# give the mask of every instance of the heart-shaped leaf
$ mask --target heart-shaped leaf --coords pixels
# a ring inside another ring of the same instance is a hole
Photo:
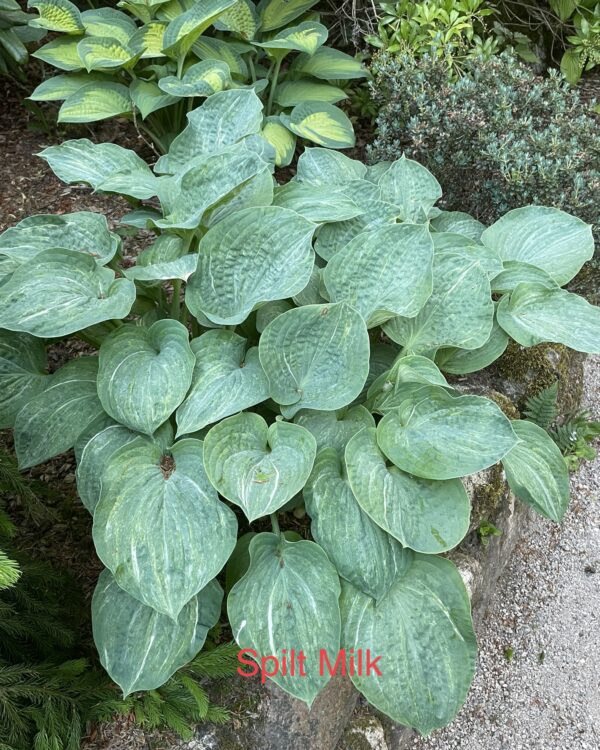
[[[117,583],[133,597],[176,621],[182,609],[223,567],[235,545],[237,533],[237,523],[234,513],[221,502],[206,476],[202,459],[202,441],[191,439],[178,440],[166,454],[159,445],[142,438],[124,446],[110,457],[102,475],[101,497],[95,509],[93,533],[98,556],[115,576]]]
[[[486,226],[465,212],[455,211],[442,211],[439,215],[430,221],[430,225],[434,230],[438,232],[459,234],[479,242],[482,234]]]
[[[310,305],[293,309],[278,316],[265,329],[259,341],[260,361],[269,380],[271,396],[282,408],[283,415],[290,419],[302,408],[332,411],[350,404],[361,392],[369,371],[369,340],[365,322],[357,311],[344,302],[328,305]]]
[[[106,82],[88,84],[79,88],[65,100],[59,111],[58,122],[81,123],[93,122],[130,113],[132,109],[132,103],[128,88],[118,83]]]
[[[461,375],[479,371],[487,367],[499,358],[507,348],[509,340],[508,336],[494,319],[492,331],[489,338],[483,346],[473,350],[466,350],[452,347],[439,349],[435,357],[435,361],[444,372],[457,375]]]
[[[206,97],[223,90],[231,80],[229,68],[226,63],[216,60],[206,60],[190,66],[181,78],[174,76],[169,76],[159,79],[158,86],[163,92],[176,97],[193,97],[197,96]]]
[[[74,4],[68,0],[28,0],[27,8],[37,8],[39,15],[38,19],[31,17],[29,24],[30,26],[68,34],[78,34],[83,33],[84,29],[80,12]]]
[[[318,452],[326,448],[332,448],[342,457],[346,446],[352,436],[366,427],[375,427],[375,422],[371,414],[364,406],[359,405],[350,408],[346,408],[335,411],[302,410],[294,417],[294,422],[308,429],[316,439]]]
[[[400,217],[403,221],[419,223],[424,221],[432,207],[442,195],[441,187],[435,177],[424,167],[415,161],[408,159],[403,156],[392,164],[381,176],[378,183],[386,201],[398,206],[400,210]]]
[[[188,330],[182,324],[174,320],[158,320],[150,327],[127,325],[121,327],[107,338],[99,350],[98,394],[106,412],[119,422],[133,430],[151,435],[162,423],[166,421],[184,399],[191,383],[194,364],[194,355],[190,347]]]
[[[16,415],[22,407],[45,388],[49,379],[46,372],[47,362],[46,352],[43,341],[27,334],[13,332],[0,329],[0,428],[13,427]]]
[[[320,102],[305,102],[295,106],[289,116],[281,114],[281,120],[285,126],[300,137],[330,149],[352,148],[355,144],[355,136],[352,123],[344,112],[331,104],[322,101]]]
[[[338,152],[322,148],[306,148],[303,152],[298,161],[296,177],[297,181],[327,188],[334,186],[344,187],[351,181],[364,180],[366,173],[366,166],[361,162],[350,158]]]
[[[272,38],[259,42],[255,42],[256,45],[269,50],[279,50],[290,51],[294,50],[312,55],[324,44],[328,36],[328,29],[320,23],[312,21],[306,21],[298,25],[285,28]]]
[[[169,24],[164,34],[163,41],[163,52],[172,58],[179,58],[187,54],[196,40],[208,27],[214,23],[223,12],[234,4],[237,0],[204,0],[204,2],[193,4],[187,11],[177,14]]]
[[[191,347],[196,359],[190,390],[186,398],[177,411],[178,435],[195,432],[214,422],[248,408],[265,400],[269,397],[268,381],[259,362],[258,350],[255,346],[247,350],[247,343],[245,339],[229,330],[215,330],[207,332],[192,342]]]
[[[279,687],[310,705],[331,677],[326,669],[320,674],[320,653],[325,652],[333,666],[339,648],[340,638],[340,614],[338,602],[340,587],[338,575],[322,549],[315,542],[305,541],[290,542],[276,534],[260,533],[252,539],[249,550],[251,560],[249,568],[243,578],[235,584],[228,597],[228,613],[234,636],[240,648],[254,650],[249,655],[259,661],[263,657],[279,654],[285,649],[288,655],[304,653],[306,676],[300,676],[298,663],[293,674],[288,669],[286,675],[281,672],[271,678]]]
[[[274,512],[280,508],[301,490],[311,472],[316,452],[316,441],[308,431],[298,425],[284,422],[276,422],[270,426],[257,414],[244,412],[224,420],[210,430],[205,438],[204,461],[208,477],[219,493],[242,508],[250,521]]]

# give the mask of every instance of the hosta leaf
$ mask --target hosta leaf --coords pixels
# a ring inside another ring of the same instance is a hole
[[[118,584],[135,598],[175,621],[186,604],[221,570],[235,546],[237,531],[237,523],[234,513],[221,502],[206,476],[202,459],[202,441],[191,439],[178,440],[165,454],[159,445],[141,439],[124,446],[110,457],[102,475],[101,497],[94,514],[94,540],[99,557],[113,573]]]
[[[296,177],[296,181],[329,188],[334,185],[344,187],[351,181],[363,180],[366,173],[366,166],[361,162],[350,158],[338,152],[322,148],[306,148],[303,152],[298,161]]]
[[[194,44],[192,48],[193,53],[201,60],[214,59],[221,60],[227,64],[231,72],[232,76],[240,80],[246,80],[248,76],[248,69],[244,60],[233,44],[221,39],[217,39],[206,36],[201,36]]]
[[[4,330],[0,330],[0,428],[13,427],[15,418],[20,409],[31,399],[44,390],[48,382],[48,377],[46,373],[47,361],[44,342],[29,335]]]
[[[301,137],[325,147],[334,149],[343,148],[352,148],[355,144],[355,137],[352,124],[345,113],[333,105],[323,102],[305,102],[294,107],[290,115],[281,115],[282,123],[296,134]]]
[[[260,360],[269,380],[271,397],[282,406],[282,412],[286,418],[291,418],[301,409],[306,408],[330,411],[342,408],[352,402],[362,390],[369,368],[369,339],[365,323],[358,312],[344,302],[328,305],[309,305],[291,310],[276,317],[267,327],[260,338],[259,347]]]
[[[322,269],[315,263],[311,272],[311,276],[305,288],[293,297],[294,303],[298,306],[302,306],[314,304],[321,304],[328,301],[322,296],[321,291],[322,284],[321,279]]]
[[[396,576],[403,553],[399,544],[370,519],[357,502],[344,475],[342,460],[335,450],[328,448],[318,454],[310,480],[303,492],[308,512],[311,518],[311,532],[314,539],[325,551],[340,575],[362,591],[378,600],[386,593]]]
[[[92,122],[129,113],[133,110],[128,88],[120,84],[104,82],[86,84],[69,96],[63,103],[59,111],[58,122],[83,123]]]
[[[469,238],[463,235],[445,232],[433,232],[432,236],[435,253],[445,252],[461,255],[467,259],[479,264],[481,268],[491,280],[502,270],[503,266],[502,262],[496,251],[484,245],[478,244]]]
[[[313,55],[303,54],[299,55],[293,63],[291,68],[295,75],[299,73],[312,76],[319,79],[332,80],[346,80],[366,77],[367,73],[359,60],[331,47],[320,47]]]
[[[166,94],[153,82],[137,79],[131,83],[129,91],[133,103],[140,112],[142,119],[145,119],[148,115],[165,107],[169,106],[177,101],[177,97]]]
[[[274,199],[274,204],[295,211],[314,223],[337,222],[348,220],[361,214],[361,209],[349,198],[344,195],[341,191],[334,188],[319,187],[299,182],[290,182],[277,190]]]
[[[269,302],[259,307],[256,313],[256,329],[258,333],[262,333],[268,324],[276,317],[280,314],[293,308],[294,306],[289,300],[277,300],[275,301]]]
[[[234,636],[240,648],[256,650],[256,659],[288,650],[302,651],[306,657],[306,677],[280,673],[271,678],[279,687],[310,705],[330,678],[329,673],[319,674],[319,653],[325,651],[333,665],[339,648],[340,636],[340,614],[338,602],[340,588],[338,575],[322,549],[315,542],[305,541],[290,542],[278,535],[262,533],[252,539],[250,546],[250,566],[243,578],[232,588],[228,598],[228,613]]]
[[[160,158],[155,167],[156,172],[173,173],[188,166],[191,159],[215,153],[239,141],[246,136],[260,132],[262,124],[262,103],[253,90],[231,90],[218,93],[211,97],[201,106],[188,114],[188,125],[172,142],[168,154]]]
[[[272,38],[268,40],[254,43],[268,50],[274,49],[287,50],[294,50],[306,53],[312,55],[324,44],[328,36],[328,31],[326,27],[317,22],[306,21],[296,26],[285,28]]]
[[[414,475],[431,479],[448,479],[475,473],[498,462],[515,446],[517,439],[509,421],[494,402],[484,397],[467,395],[456,397],[450,395],[440,387],[430,386],[412,401],[406,401],[398,408],[387,413],[379,424],[377,430],[377,440],[382,451],[399,468]]]
[[[64,141],[61,145],[48,147],[37,155],[46,160],[52,170],[61,181],[68,183],[84,182],[97,189],[119,175],[128,175],[132,184],[126,194],[141,199],[151,198],[155,193],[148,190],[146,186],[151,184],[155,178],[148,166],[135,152],[112,143],[93,144],[89,139]]]
[[[39,17],[33,18],[28,22],[31,26],[69,34],[79,34],[83,32],[84,28],[79,10],[73,3],[68,0],[29,0],[27,6],[38,10]]]
[[[585,261],[590,259],[594,253],[594,243],[591,226],[576,217],[554,208],[537,206],[530,206],[510,211],[484,232],[481,239],[484,244],[496,250],[504,261],[521,261],[538,267],[545,271],[561,286],[567,283],[578,273]]]
[[[88,36],[99,38],[108,38],[116,40],[122,45],[127,45],[129,41],[137,30],[135,22],[126,14],[113,8],[107,7],[102,8],[96,8],[85,11],[81,14],[81,20]]]
[[[375,343],[371,348],[369,366],[369,374],[361,392],[357,399],[360,404],[364,401],[371,386],[378,378],[390,369],[399,353],[399,349],[395,345],[388,343]]]
[[[224,89],[231,80],[229,68],[226,63],[216,60],[207,60],[195,64],[189,67],[181,79],[174,76],[166,76],[158,81],[159,88],[166,93],[178,97],[193,97],[197,96],[206,97]]]
[[[85,68],[78,52],[78,47],[79,37],[68,37],[60,37],[49,42],[34,52],[32,56],[43,61],[56,68],[67,71],[76,71]]]
[[[451,374],[461,375],[479,371],[487,367],[499,358],[507,348],[509,339],[507,335],[494,319],[492,331],[489,338],[483,346],[473,350],[468,350],[456,348],[441,348],[436,354],[435,361],[442,370]]]
[[[106,82],[107,78],[103,75],[99,73],[95,73],[79,72],[81,73],[62,74],[54,76],[43,81],[39,84],[28,98],[34,101],[59,101],[67,98],[82,87],[90,83]]]
[[[106,37],[85,37],[78,43],[78,52],[85,67],[88,71],[109,69],[122,67],[133,60],[136,56],[135,52],[115,39]]]
[[[379,184],[384,200],[399,207],[400,211],[399,216],[404,221],[420,223],[426,219],[429,211],[442,195],[441,187],[435,177],[424,167],[417,162],[406,158],[402,156],[389,167],[379,179]]]
[[[288,166],[293,159],[296,146],[296,138],[295,134],[290,132],[281,122],[278,117],[270,117],[265,120],[261,134],[274,148],[276,153],[275,162],[276,166]]]
[[[470,515],[470,500],[459,478],[442,481],[433,481],[406,473],[395,466],[387,466],[385,457],[377,443],[377,430],[368,427],[352,437],[346,448],[345,459],[349,484],[359,504],[375,523],[407,547],[423,553],[435,554],[447,551],[457,545],[468,531]]]
[[[560,522],[564,516],[569,502],[570,485],[567,465],[558,447],[545,430],[529,421],[515,420],[511,422],[519,441],[515,447],[503,458],[502,462],[510,488],[518,498],[530,505],[539,513],[556,522]]]
[[[316,82],[309,79],[299,79],[301,80],[285,81],[279,84],[276,90],[274,100],[283,108],[293,107],[299,104],[309,101],[318,102],[326,102],[330,104],[334,104],[347,98],[347,94],[343,89],[329,84]]]
[[[225,325],[241,323],[258,303],[290,297],[306,287],[314,262],[311,241],[315,225],[292,211],[278,207],[264,207],[243,210],[229,215],[207,233],[200,242],[198,268],[189,280],[186,290],[186,303],[193,315],[201,311],[212,321]]]
[[[510,336],[523,346],[531,346],[546,341],[561,343],[575,350],[590,353],[600,353],[600,308],[590,304],[582,297],[559,288],[549,288],[538,283],[522,283],[517,285],[512,293],[501,300],[497,313],[498,323]]]
[[[432,293],[432,272],[433,244],[428,229],[424,226],[391,224],[359,235],[329,261],[323,273],[323,280],[331,302],[346,301],[356,309],[370,325],[376,325],[393,315],[416,316]]]
[[[120,246],[120,237],[109,231],[105,215],[84,211],[60,215],[39,215],[26,218],[0,235],[0,256],[4,255],[25,263],[43,250],[55,248],[71,249],[85,253],[93,257],[99,265],[105,265],[113,258]]]
[[[427,352],[443,346],[454,346],[466,349],[476,349],[485,344],[491,333],[493,321],[494,309],[488,277],[476,260],[450,252],[435,253],[433,264],[433,292],[418,315],[412,318],[397,317],[383,324],[384,331],[391,339],[413,353]]]
[[[119,422],[133,430],[151,435],[162,423],[166,421],[184,399],[191,382],[194,363],[194,356],[189,344],[188,330],[178,321],[166,319],[157,321],[149,328],[131,324],[120,327],[100,346],[98,382],[98,394],[106,412]]]
[[[308,429],[313,435],[317,442],[317,451],[327,448],[333,448],[339,456],[343,456],[346,445],[352,436],[366,427],[375,427],[375,421],[370,412],[363,406],[358,405],[348,409],[344,408],[337,411],[302,410],[294,417],[294,422]]]
[[[451,233],[463,235],[477,242],[481,239],[481,236],[486,226],[468,214],[460,211],[442,211],[439,215],[431,220],[430,224],[433,229],[438,232]]]
[[[82,357],[68,363],[47,379],[45,390],[30,398],[16,416],[14,431],[15,447],[21,470],[43,462],[72,448],[82,431],[103,412],[96,390],[97,357]]]
[[[265,32],[274,30],[283,27],[300,16],[316,4],[317,0],[263,0],[258,7],[261,25],[261,31]]]
[[[167,23],[157,21],[153,21],[137,29],[135,33],[129,40],[128,47],[140,55],[140,59],[164,57],[163,48],[163,44],[164,34],[167,27]]]
[[[406,355],[397,359],[388,370],[380,375],[371,385],[368,392],[370,409],[383,413],[399,406],[407,394],[406,385],[436,385],[444,387],[450,387],[438,367],[431,359],[418,355]]]
[[[213,581],[186,605],[176,623],[162,614],[136,600],[118,586],[110,572],[105,570],[100,576],[92,601],[92,619],[94,639],[102,664],[110,676],[121,688],[125,696],[137,691],[154,690],[166,682],[174,672],[193,659],[202,647],[208,631],[218,621],[223,593],[218,583]]]
[[[205,333],[193,341],[191,347],[196,359],[191,386],[188,395],[177,411],[178,435],[195,432],[214,422],[248,408],[269,398],[268,382],[258,359],[258,349],[254,347],[247,350],[246,340],[229,330],[214,330]]]
[[[235,4],[236,0],[206,0],[202,2],[197,2],[188,10],[176,16],[169,24],[165,32],[163,40],[163,51],[171,57],[176,58],[187,54],[196,40],[220,15],[225,10]]]
[[[519,283],[538,284],[550,288],[554,288],[559,286],[554,279],[541,269],[532,265],[518,261],[506,261],[503,265],[503,270],[494,277],[491,281],[491,287],[493,292],[503,294],[512,292]]]
[[[198,259],[196,254],[190,254],[171,261],[152,263],[145,265],[139,265],[123,270],[125,277],[133,280],[146,281],[177,279],[187,280],[196,269],[197,265]]]
[[[379,604],[349,584],[344,584],[340,603],[343,623],[342,648],[369,650],[373,658],[380,655],[380,677],[373,669],[370,675],[353,675],[351,680],[369,702],[397,722],[418,729],[423,735],[449,723],[464,703],[475,670],[476,640],[471,620],[469,598],[459,573],[451,562],[442,558],[417,554],[412,555],[407,550],[405,567]]]
[[[204,461],[208,477],[221,495],[242,508],[250,522],[274,512],[280,508],[302,489],[311,472],[316,452],[316,441],[306,429],[295,424],[278,421],[269,426],[259,414],[244,412],[228,418],[211,428],[206,437],[204,447]]]
[[[260,23],[258,14],[255,6],[252,0],[237,0],[237,2],[221,14],[215,23],[215,27],[220,30],[231,31],[237,34],[243,39],[249,40],[253,39],[258,29]]]
[[[3,302],[0,308],[0,328],[28,332],[40,337],[57,337],[66,335],[106,320],[125,317],[129,312],[135,299],[135,288],[133,282],[123,279],[115,279],[115,274],[110,269],[99,267],[91,256],[73,250],[51,249],[37,254],[27,265],[21,266],[3,286]]]
[[[258,207],[271,206],[273,201],[274,183],[270,162],[253,177],[235,188],[206,212],[203,218],[203,224],[209,229],[231,214],[250,207]]]

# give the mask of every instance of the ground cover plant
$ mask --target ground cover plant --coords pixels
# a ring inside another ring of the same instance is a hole
[[[343,111],[334,105],[347,97],[340,83],[367,76],[359,61],[341,51],[325,46],[329,31],[310,10],[317,0],[266,0],[257,6],[250,0],[212,0],[198,4],[190,0],[159,0],[148,3],[125,0],[118,3],[121,10],[107,6],[81,12],[68,0],[31,0],[30,7],[39,11],[35,25],[61,34],[35,52],[35,56],[62,72],[42,82],[30,97],[36,101],[63,101],[58,114],[59,123],[86,123],[117,116],[135,117],[136,123],[164,154],[173,138],[186,126],[186,114],[205,98],[221,90],[252,88],[264,99],[264,137],[276,147],[278,165],[288,165],[293,157],[297,136],[329,148],[353,147],[355,140],[352,124]]]
[[[27,218],[0,236],[1,269],[0,340],[3,385],[0,423],[12,427],[21,468],[33,466],[75,447],[79,496],[93,517],[94,544],[104,566],[92,602],[93,631],[101,662],[126,695],[158,687],[200,651],[208,631],[221,617],[223,568],[226,572],[227,616],[237,643],[260,658],[292,649],[305,653],[307,677],[271,676],[280,687],[310,704],[330,678],[317,662],[322,649],[333,665],[340,648],[381,655],[381,674],[353,674],[353,682],[371,703],[397,721],[426,733],[450,721],[464,701],[474,670],[476,648],[467,593],[455,565],[441,555],[457,545],[469,529],[470,502],[461,478],[500,462],[516,496],[556,522],[568,505],[568,472],[561,452],[545,430],[526,420],[510,420],[490,398],[456,393],[448,377],[480,370],[499,358],[511,338],[525,347],[551,340],[584,352],[600,352],[600,310],[564,288],[594,251],[590,226],[554,208],[532,206],[511,211],[487,228],[467,214],[437,210],[441,186],[424,167],[407,158],[368,167],[330,149],[306,149],[292,181],[278,186],[273,181],[275,150],[261,135],[263,108],[255,91],[239,89],[214,94],[189,116],[189,124],[152,169],[130,150],[80,139],[45,149],[41,154],[61,180],[121,194],[137,204],[122,224],[152,231],[153,241],[129,268],[122,262],[120,239],[100,215],[87,212]],[[50,376],[45,373],[46,345],[75,335],[97,346],[97,354],[74,358]],[[286,532],[287,511],[304,502],[311,520],[311,540]]]

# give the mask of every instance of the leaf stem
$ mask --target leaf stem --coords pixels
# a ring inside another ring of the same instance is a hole
[[[171,313],[170,317],[176,320],[180,319],[179,318],[180,312],[180,301],[181,283],[182,285],[181,279],[173,279],[173,295],[171,303]]]
[[[273,77],[271,82],[267,106],[266,111],[266,116],[270,116],[272,111],[272,107],[275,93],[278,81],[280,70],[282,62],[282,57],[275,62],[273,73]]]
[[[281,535],[281,533],[277,516],[277,513],[272,513],[271,512],[270,517],[272,528],[273,533],[277,535]]]

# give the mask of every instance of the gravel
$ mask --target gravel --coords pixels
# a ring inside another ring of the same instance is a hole
[[[572,498],[566,518],[560,526],[537,516],[532,520],[502,577],[479,634],[480,651],[478,669],[467,703],[451,725],[425,739],[417,737],[412,746],[417,750],[599,750],[600,739],[600,459],[585,463],[571,481]],[[600,418],[600,357],[591,357],[586,361],[584,405],[596,419]]]

